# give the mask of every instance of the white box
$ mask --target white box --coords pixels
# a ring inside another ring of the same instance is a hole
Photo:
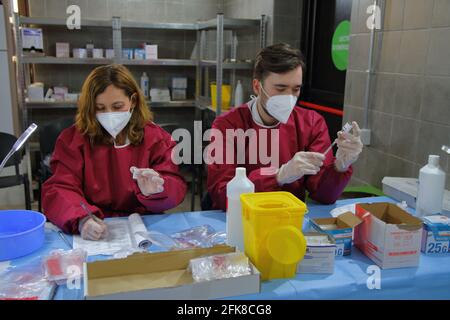
[[[158,45],[145,45],[145,56],[147,60],[157,60],[158,58]]]
[[[173,77],[172,80],[172,88],[175,89],[187,89],[187,77]]]
[[[106,58],[109,59],[114,59],[115,57],[115,53],[114,49],[106,49]]]
[[[406,201],[407,205],[412,208],[416,208],[416,200],[418,188],[418,178],[388,177],[384,177],[382,181],[383,187],[383,193],[396,200],[401,201]],[[450,214],[450,193],[449,189],[444,191],[443,208],[443,214],[446,215]]]
[[[29,101],[36,101],[40,102],[44,101],[44,85],[41,83],[35,83],[28,86],[27,92],[28,100]]]
[[[69,58],[70,56],[70,45],[69,43],[65,43],[59,42],[57,43],[56,44],[56,57],[59,58]]]
[[[74,102],[78,101],[79,95],[75,93],[68,93],[64,94],[64,99],[65,101]]]
[[[192,275],[188,270],[190,260],[203,256],[235,252],[235,249],[227,246],[217,246],[210,248],[204,248],[154,253],[138,253],[123,259],[117,259],[93,262],[84,264],[84,295],[86,300],[144,300],[153,299],[157,300],[176,299],[190,300],[195,299],[216,299],[231,296],[260,293],[260,272],[250,263],[253,272],[249,275],[231,278],[200,282],[194,282]]]
[[[445,216],[439,215],[430,216],[424,217],[424,223],[422,237],[422,252],[427,255],[450,255],[450,218]]]
[[[187,89],[172,89],[172,100],[186,100],[187,95],[186,90]]]
[[[104,56],[103,49],[99,48],[95,48],[94,50],[93,48],[93,58],[97,59],[101,59],[105,57]]]
[[[423,224],[421,220],[411,215],[396,205],[391,203],[374,203],[372,204],[356,204],[356,215],[364,221],[355,227],[354,236],[354,243],[361,251],[383,269],[409,267],[418,267],[421,248],[422,228]]]
[[[30,28],[24,27],[21,29],[22,43],[22,47],[24,51],[34,51],[43,52],[43,32],[41,28]]]
[[[137,60],[145,60],[145,58],[146,54],[145,49],[134,49],[134,59]]]
[[[83,59],[87,58],[87,50],[84,48],[74,48],[73,51],[73,58]]]
[[[122,59],[131,60],[133,59],[133,49],[125,48],[126,49],[122,49]]]
[[[324,236],[328,238],[329,244],[319,244],[307,243],[307,247],[305,255],[302,261],[298,264],[297,269],[297,273],[301,273],[303,274],[307,273],[320,274],[330,274],[334,273],[335,257],[336,246],[335,241],[331,236],[323,233],[313,232],[309,232],[304,234],[305,238],[316,236]]]

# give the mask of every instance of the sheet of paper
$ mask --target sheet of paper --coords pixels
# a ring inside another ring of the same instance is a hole
[[[82,236],[74,236],[73,241],[74,249],[81,248],[88,252],[88,256],[97,255],[112,255],[120,250],[128,249],[133,246],[133,243],[130,234],[128,219],[121,219],[119,220],[105,221],[106,225],[107,223],[109,233],[107,238],[99,241],[95,241],[85,240],[80,237]]]

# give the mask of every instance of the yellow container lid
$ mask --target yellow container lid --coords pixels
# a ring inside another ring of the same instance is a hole
[[[294,264],[302,260],[306,252],[306,241],[302,233],[296,228],[292,226],[282,226],[270,232],[266,239],[266,245],[269,255],[276,261],[281,264],[288,265]]]
[[[297,211],[301,214],[307,214],[307,209],[306,204],[289,192],[281,191],[276,192],[264,192],[243,194],[240,196],[243,206],[248,208],[251,212],[258,212],[258,215],[262,214],[269,215],[279,215],[281,209],[287,211],[294,210],[292,211]]]

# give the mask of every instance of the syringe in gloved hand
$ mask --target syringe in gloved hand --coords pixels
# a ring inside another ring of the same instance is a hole
[[[353,125],[347,122],[343,127],[342,130],[345,133],[350,133],[353,127]],[[325,156],[333,147],[337,142],[337,138],[325,151],[323,154]]]

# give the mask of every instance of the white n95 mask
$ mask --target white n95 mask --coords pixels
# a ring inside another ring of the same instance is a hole
[[[298,97],[293,95],[277,95],[270,97],[266,92],[261,83],[261,88],[264,93],[268,99],[266,103],[265,110],[266,108],[267,113],[280,122],[286,124],[296,104]]]
[[[120,132],[125,128],[131,118],[132,110],[131,111],[119,112],[97,113],[96,116],[97,119],[104,129],[115,139]]]

